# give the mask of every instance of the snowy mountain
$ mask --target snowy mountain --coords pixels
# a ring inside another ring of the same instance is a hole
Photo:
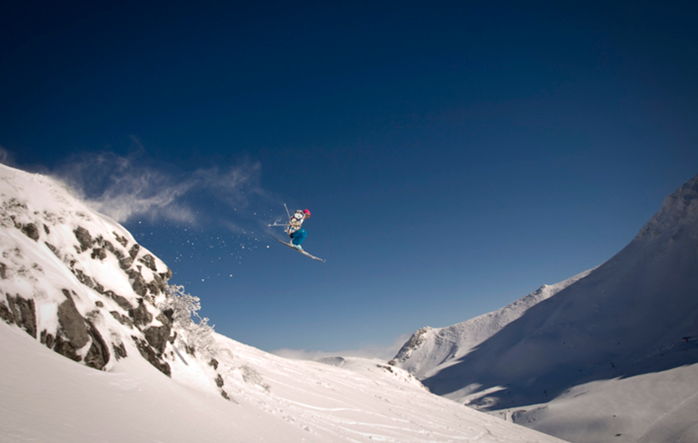
[[[325,363],[289,360],[254,349],[214,333],[196,314],[199,300],[167,282],[172,274],[163,262],[138,244],[122,226],[90,209],[56,180],[0,165],[0,319],[0,374],[0,441],[60,441],[81,442],[104,441],[335,441],[380,439],[390,441],[557,441],[550,437],[471,409],[429,393],[420,382],[404,370],[370,360],[338,357]]]
[[[417,373],[430,391],[484,410],[498,411],[517,422],[576,441],[639,441],[677,441],[677,437],[698,441],[698,420],[684,409],[696,405],[698,378],[698,177],[694,177],[666,199],[661,209],[626,247],[607,262],[589,272],[562,283],[550,297],[542,297],[501,328],[496,319],[500,311],[448,328],[417,333],[395,359],[395,364]],[[649,420],[659,404],[674,405]],[[672,422],[673,433],[666,428]],[[473,337],[458,336],[462,332]],[[646,402],[637,404],[638,397]]]
[[[591,271],[585,271],[565,281],[551,285],[544,285],[535,291],[503,308],[448,327],[440,328],[425,327],[420,329],[410,337],[389,364],[405,369],[420,379],[427,378],[466,355],[475,347],[498,332],[505,326],[521,316],[530,307],[554,295],[571,284],[586,276]]]

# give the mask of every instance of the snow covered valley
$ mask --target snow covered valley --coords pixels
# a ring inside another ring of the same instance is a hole
[[[167,282],[172,274],[164,263],[136,242],[129,232],[117,223],[95,212],[54,179],[0,165],[0,350],[0,442],[98,442],[365,441],[428,441],[541,442],[558,440],[431,393],[409,372],[379,361],[337,357],[324,363],[283,359],[214,333],[203,320],[195,321],[199,300]]]

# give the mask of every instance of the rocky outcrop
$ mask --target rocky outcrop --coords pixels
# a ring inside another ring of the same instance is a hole
[[[67,299],[58,306],[58,319],[62,336],[73,349],[74,352],[87,344],[89,340],[88,330],[84,319],[77,309],[70,293],[68,290],[62,290]]]
[[[7,305],[0,303],[0,317],[8,323],[13,323],[26,331],[32,337],[37,338],[37,326],[35,306],[34,300],[30,298],[24,298],[19,295],[14,296],[6,295]]]
[[[101,370],[110,370],[118,359],[142,357],[164,374],[170,375],[176,358],[184,360],[184,354],[195,356],[208,346],[199,340],[201,335],[182,322],[183,316],[175,315],[173,308],[187,310],[173,300],[180,295],[167,284],[173,273],[154,255],[138,244],[122,226],[95,212],[69,192],[65,186],[45,176],[27,173],[0,164],[0,319],[22,329],[49,349],[84,365]],[[222,376],[218,380],[212,369],[211,381],[213,386],[223,382]],[[175,343],[181,352],[176,356]],[[139,349],[135,355],[130,349]]]
[[[30,238],[35,241],[38,241],[39,237],[39,231],[37,227],[34,223],[28,223],[21,226],[21,231]]]
[[[132,336],[133,341],[135,342],[139,351],[143,358],[144,358],[156,368],[169,377],[171,374],[171,369],[169,365],[162,357],[162,353],[157,353],[154,349],[147,341],[140,339],[136,336]]]
[[[80,247],[80,252],[86,251],[92,244],[92,238],[87,229],[82,227],[78,227],[73,231],[79,243]]]

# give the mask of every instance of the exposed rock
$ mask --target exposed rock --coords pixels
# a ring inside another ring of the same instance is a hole
[[[215,381],[216,385],[220,388],[223,387],[224,383],[224,381],[221,375],[219,374],[218,373],[216,379],[215,377]]]
[[[137,308],[129,310],[129,316],[132,318],[135,325],[147,325],[152,321],[153,317],[147,309],[143,301],[143,299],[139,299],[138,302],[139,304]]]
[[[171,279],[173,274],[171,269],[167,268],[166,272],[158,274],[162,280],[166,282],[170,279]]]
[[[81,361],[81,357],[76,353],[76,349],[74,347],[70,342],[65,340],[61,335],[58,335],[55,340],[55,346],[53,347],[54,351],[66,357],[78,362]]]
[[[103,294],[111,298],[123,309],[127,311],[129,311],[134,308],[133,307],[129,301],[124,297],[117,294],[110,290],[106,290]]]
[[[133,321],[127,316],[123,315],[116,311],[110,311],[110,314],[118,321],[122,324],[131,328],[135,327],[134,326]]]
[[[223,398],[225,398],[227,400],[231,400],[231,399],[227,393],[226,391],[221,389],[221,391],[220,391]]]
[[[130,248],[129,253],[129,255],[131,259],[135,259],[140,249],[140,245],[136,244],[135,244]]]
[[[23,233],[36,242],[39,238],[39,231],[37,227],[34,223],[30,223],[22,225],[21,230]]]
[[[139,337],[132,336],[132,338],[136,344],[139,351],[144,358],[156,368],[168,376],[172,375],[170,367],[168,363],[160,359],[151,346],[148,345],[147,341],[137,338]]]
[[[55,339],[53,335],[49,333],[45,330],[42,330],[40,338],[40,342],[45,345],[49,348],[53,348],[53,347],[55,343]]]
[[[25,299],[18,295],[14,297],[7,295],[7,300],[9,309],[12,313],[14,319],[14,323],[25,330],[30,335],[35,338],[37,338],[37,326],[35,308],[35,304],[33,299]]]
[[[114,351],[114,353],[117,359],[125,358],[127,356],[127,352],[125,347],[123,343],[118,344],[120,345],[113,344],[112,346]]]
[[[146,296],[147,290],[147,286],[144,279],[140,273],[134,270],[130,270],[126,272],[129,277],[130,282],[134,292],[142,297]]]
[[[153,295],[156,296],[160,294],[164,287],[163,286],[158,284],[155,280],[150,281],[152,282],[147,283],[146,287],[149,292]]]
[[[159,321],[164,325],[171,326],[173,321],[173,316],[174,312],[172,308],[168,309],[165,309],[155,318]]]
[[[57,248],[53,245],[47,242],[44,242],[44,243],[54,254],[54,255],[60,259],[61,258],[60,255],[58,248]]]
[[[14,316],[11,311],[4,303],[0,301],[0,318],[1,318],[5,321],[10,324],[14,324]]]
[[[94,248],[91,255],[91,258],[94,259],[104,260],[107,256],[106,251],[104,248]]]
[[[119,265],[121,269],[125,271],[129,269],[132,265],[133,263],[133,259],[129,256],[123,256],[119,258]]]
[[[7,279],[7,268],[6,264],[0,262],[0,279]]]
[[[209,361],[209,365],[216,369],[218,368],[219,362],[214,358],[213,358]]]
[[[86,229],[82,227],[78,227],[73,231],[80,245],[81,253],[90,248],[92,244],[92,238],[90,234]]]
[[[154,257],[150,254],[146,254],[140,258],[139,261],[146,265],[148,268],[155,272],[157,271]]]
[[[95,291],[96,291],[101,294],[104,294],[105,291],[104,286],[95,280],[93,280],[94,287]]]
[[[76,350],[81,348],[87,344],[89,340],[88,330],[86,326],[84,318],[80,314],[75,305],[71,297],[68,296],[64,302],[59,305],[58,310],[58,316],[59,324],[63,333],[71,346]],[[68,292],[64,290],[64,295]]]
[[[95,284],[93,280],[82,271],[83,270],[71,268],[72,273],[73,273],[80,282],[90,288],[93,289],[95,288]]]
[[[164,351],[170,331],[170,328],[167,326],[154,326],[145,330],[144,333],[146,339],[150,345],[158,351],[158,353],[162,353]]]
[[[108,347],[103,338],[99,332],[92,323],[88,321],[87,323],[89,327],[89,334],[92,339],[92,344],[86,355],[84,360],[86,365],[100,370],[104,368],[108,362],[110,358]]]
[[[46,234],[48,235],[50,234],[50,230],[48,226],[45,224],[43,224],[43,227]]]
[[[113,232],[113,236],[114,235],[117,242],[119,243],[124,247],[126,247],[128,243],[128,241],[126,237],[121,236],[115,232]]]
[[[104,307],[104,303],[98,300],[99,301],[95,301],[95,305],[98,307],[102,308]]]

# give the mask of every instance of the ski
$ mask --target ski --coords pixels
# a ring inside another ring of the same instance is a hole
[[[276,239],[278,242],[286,246],[307,257],[320,262],[325,263],[326,261],[324,258],[318,257],[305,251],[306,250],[296,248],[295,246],[290,243],[282,241],[283,240]]]

